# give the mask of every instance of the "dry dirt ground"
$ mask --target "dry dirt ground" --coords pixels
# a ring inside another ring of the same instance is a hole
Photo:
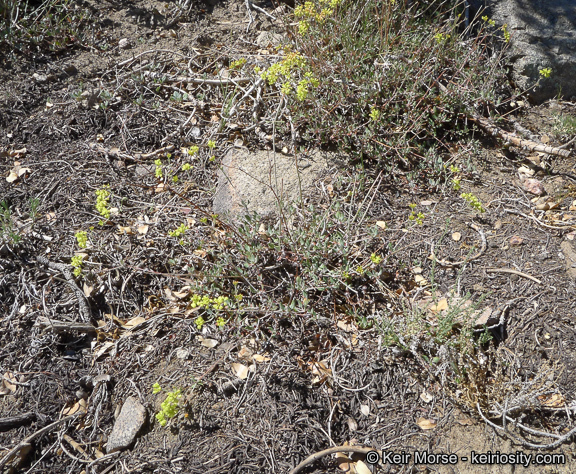
[[[384,346],[378,328],[359,329],[356,324],[340,324],[328,314],[319,318],[285,318],[281,315],[256,315],[240,324],[198,331],[194,312],[181,301],[196,243],[216,238],[216,230],[200,221],[211,209],[219,158],[196,167],[170,191],[158,188],[152,152],[173,145],[173,163],[180,164],[179,148],[210,132],[222,145],[240,139],[253,148],[269,146],[244,128],[216,129],[222,107],[212,85],[191,83],[186,91],[195,99],[166,100],[181,89],[169,84],[152,91],[138,76],[152,60],[162,73],[178,66],[202,78],[240,56],[264,57],[275,54],[272,45],[256,39],[262,31],[282,32],[281,25],[255,9],[251,25],[245,1],[193,3],[186,17],[176,18],[173,2],[83,1],[98,21],[91,45],[50,55],[29,53],[9,62],[0,73],[0,199],[10,207],[13,230],[22,236],[20,243],[2,244],[0,259],[0,420],[27,414],[18,424],[0,424],[0,466],[18,472],[88,472],[287,473],[310,454],[347,443],[396,453],[422,451],[470,456],[470,452],[564,454],[565,464],[519,466],[427,463],[372,465],[372,472],[576,472],[575,448],[568,434],[575,426],[576,314],[576,175],[574,159],[524,152],[487,137],[481,137],[483,160],[474,163],[475,171],[462,180],[462,191],[475,193],[487,210],[478,216],[454,193],[409,192],[380,182],[373,193],[367,219],[388,223],[378,240],[389,250],[390,293],[416,299],[426,296],[416,280],[433,281],[441,294],[470,295],[502,314],[491,348],[521,379],[519,386],[493,380],[495,390],[508,390],[509,427],[492,415],[490,427],[474,407],[474,395],[442,388],[443,378],[424,370],[420,359]],[[106,443],[121,405],[131,395],[147,407],[148,420],[132,448],[106,456]],[[82,321],[77,295],[62,272],[38,262],[38,258],[68,265],[77,247],[74,233],[92,226],[86,278],[77,280],[90,305],[90,321]],[[515,116],[527,130],[557,146],[571,138],[554,133],[556,113],[576,115],[576,106],[566,101],[531,107],[526,104]],[[183,390],[180,413],[163,428],[154,419],[166,392],[153,394],[152,384]],[[94,192],[109,183],[121,215],[99,227]],[[540,200],[524,188],[518,168],[530,165],[547,192]],[[43,319],[100,324],[98,331],[56,331],[41,323]],[[193,242],[188,251],[165,234],[187,218],[197,223],[186,237]],[[302,472],[338,472],[339,459],[329,454],[308,465]],[[487,240],[483,254],[464,265],[432,265],[431,249],[439,259],[459,261],[482,246],[482,236]],[[409,202],[426,215],[422,225],[408,225]],[[157,93],[158,107],[137,107],[139,97],[149,98]],[[4,457],[15,445],[36,434],[10,461]],[[7,180],[16,163],[24,170],[15,180]],[[72,418],[39,434],[39,430],[67,416]],[[240,364],[255,368],[239,378]],[[273,14],[274,4],[260,3],[261,8]],[[552,203],[553,210],[535,210],[544,203]],[[29,205],[33,199],[39,200],[33,216]],[[526,445],[553,445],[545,451]],[[366,304],[382,304],[366,294]],[[518,429],[515,420],[534,432]],[[515,400],[524,407],[515,411]]]

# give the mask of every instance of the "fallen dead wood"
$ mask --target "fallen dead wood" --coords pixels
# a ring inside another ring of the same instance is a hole
[[[488,133],[502,139],[528,151],[534,151],[568,158],[572,152],[557,147],[553,147],[538,143],[531,140],[522,139],[511,133],[504,131],[487,119],[477,115],[467,117]]]
[[[64,332],[73,331],[78,332],[91,333],[96,332],[96,328],[92,324],[88,323],[70,322],[54,320],[44,317],[39,317],[34,326],[44,330],[50,330],[57,333]]]
[[[19,465],[23,462],[26,456],[32,450],[31,442],[35,439],[40,437],[52,431],[67,422],[72,420],[85,413],[83,410],[56,421],[42,428],[24,439],[8,452],[0,461],[0,470],[2,470],[7,463],[13,460],[15,456],[19,453],[20,459],[15,462]]]
[[[5,432],[18,427],[28,424],[32,422],[36,419],[36,414],[32,412],[29,412],[24,414],[10,417],[0,418],[0,432]]]
[[[515,145],[528,151],[534,151],[568,158],[572,152],[556,147],[552,147],[530,140],[522,139],[512,133],[504,131],[488,119],[475,114],[470,115],[466,114],[466,117],[492,136],[495,136]],[[437,81],[435,81],[441,91],[446,94],[451,94],[444,85]]]

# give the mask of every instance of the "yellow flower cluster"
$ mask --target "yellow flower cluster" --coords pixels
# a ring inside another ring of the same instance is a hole
[[[220,296],[216,298],[210,298],[209,296],[205,295],[202,296],[197,294],[192,295],[191,308],[202,307],[211,307],[212,309],[219,310],[223,309],[226,304],[228,304],[229,298],[227,297]]]
[[[313,20],[320,24],[324,23],[326,19],[332,15],[336,7],[341,4],[343,0],[319,0],[316,2],[308,1],[303,4],[298,6],[294,11],[295,18],[302,18],[299,22],[299,33],[303,35],[309,30],[311,20]]]
[[[307,69],[308,65],[306,60],[299,52],[289,52],[283,60],[270,66],[267,70],[261,73],[261,77],[271,85],[276,84],[279,80],[283,81],[281,88],[283,94],[288,95],[293,91],[292,81],[293,77],[297,71],[303,71]],[[319,80],[315,78],[312,72],[308,71],[304,73],[304,78],[299,81],[296,86],[296,96],[299,101],[305,100],[308,95],[310,86],[319,87]]]
[[[110,192],[108,190],[109,186],[104,186],[102,189],[96,190],[97,201],[96,206],[97,211],[105,218],[108,219],[110,216],[110,211],[108,207],[109,203],[110,196]]]

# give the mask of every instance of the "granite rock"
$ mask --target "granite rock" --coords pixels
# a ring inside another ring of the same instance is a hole
[[[286,155],[269,151],[259,151],[251,152],[243,148],[241,149],[231,149],[224,158],[218,177],[218,184],[213,203],[213,213],[233,219],[255,212],[262,217],[269,217],[277,213],[279,203],[287,204],[309,196],[313,191],[316,183],[337,173],[338,159],[335,154],[317,151],[307,156],[299,156],[297,160],[293,155]]]
[[[576,96],[576,49],[576,2],[572,0],[469,0],[473,14],[481,11],[480,15],[487,15],[495,21],[498,28],[507,23],[511,36],[510,48],[508,55],[513,67],[513,78],[521,91],[529,90],[528,94],[534,102],[540,103],[561,94],[566,100]],[[540,69],[549,68],[553,70],[549,78],[542,78],[536,88],[533,88],[540,78]]]
[[[120,413],[114,425],[112,432],[109,437],[106,447],[106,452],[111,453],[128,448],[135,440],[138,433],[146,422],[147,416],[146,408],[133,396],[127,398],[123,405]]]

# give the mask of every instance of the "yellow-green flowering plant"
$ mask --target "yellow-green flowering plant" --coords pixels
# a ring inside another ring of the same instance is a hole
[[[461,196],[465,201],[467,201],[470,206],[478,212],[483,213],[485,212],[485,209],[480,201],[474,194],[470,193],[462,193]]]
[[[79,247],[82,248],[86,248],[87,246],[87,232],[83,231],[78,231],[75,235]]]
[[[96,208],[97,210],[104,218],[109,219],[111,214],[109,207],[110,194],[109,190],[109,185],[105,185],[100,189],[95,192],[97,197]]]
[[[71,258],[71,265],[74,269],[73,274],[77,277],[81,275],[82,271],[83,260],[84,256],[82,255],[76,255]]]
[[[169,419],[174,418],[177,414],[179,410],[179,401],[182,396],[180,388],[167,393],[165,400],[162,403],[160,412],[157,413],[155,417],[159,424],[164,427],[168,422]],[[155,383],[153,386],[153,393],[156,394],[162,390],[159,384]]]

